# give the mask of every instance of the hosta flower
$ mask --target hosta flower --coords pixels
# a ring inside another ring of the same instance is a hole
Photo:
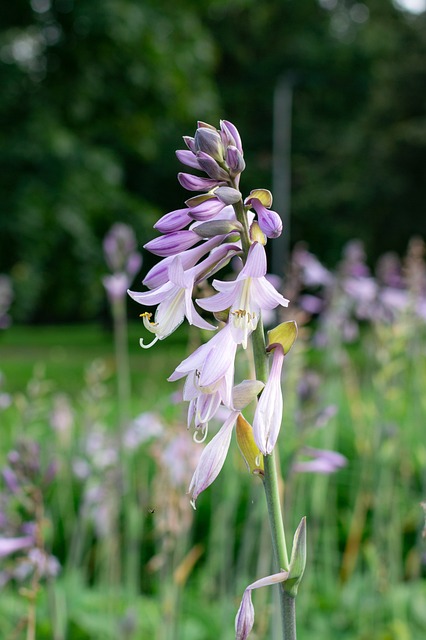
[[[241,603],[235,619],[235,624],[236,640],[246,640],[252,629],[254,622],[254,608],[252,602],[251,593],[253,589],[255,589],[280,583],[286,581],[289,575],[288,571],[280,571],[280,572],[260,579],[251,584],[245,589]]]
[[[219,431],[204,449],[189,486],[188,492],[190,496],[192,505],[195,509],[195,502],[200,493],[213,483],[219,474],[225,461],[229,448],[233,429],[239,414],[239,411],[232,411],[229,416]]]
[[[280,294],[265,278],[267,265],[264,247],[258,243],[254,243],[250,248],[246,264],[233,282],[214,280],[213,287],[220,292],[208,298],[196,300],[200,307],[208,311],[217,312],[230,308],[230,321],[233,338],[237,344],[242,344],[246,349],[248,337],[256,328],[262,310],[270,310],[275,308],[279,305],[287,306],[289,301]]]
[[[268,455],[272,453],[277,440],[281,424],[283,404],[281,386],[281,374],[284,357],[284,352],[282,346],[278,345],[273,349],[273,361],[267,382],[258,402],[253,421],[253,432],[256,443],[263,455]]]
[[[154,322],[150,322],[151,314],[147,313],[142,314],[144,325],[150,332],[155,334],[155,339],[148,345],[144,345],[142,338],[140,343],[143,348],[148,348],[156,342],[165,338],[173,332],[182,322],[186,316],[190,324],[205,329],[214,330],[215,328],[203,319],[195,309],[192,299],[192,291],[197,274],[197,269],[202,269],[200,265],[185,272],[180,257],[176,256],[168,268],[169,281],[156,289],[142,293],[128,290],[128,294],[138,303],[149,306],[158,304]],[[211,260],[211,257],[206,259]]]
[[[215,414],[221,403],[230,408],[232,407],[232,391],[234,375],[234,364],[237,346],[232,337],[230,328],[228,324],[181,363],[178,366],[168,380],[175,381],[183,377],[187,377],[184,390],[184,399],[190,402],[188,414],[188,424],[194,419],[196,427],[202,429],[205,433],[207,423]]]

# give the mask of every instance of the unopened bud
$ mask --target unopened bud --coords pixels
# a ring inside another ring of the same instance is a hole
[[[231,176],[236,176],[240,174],[245,168],[245,162],[243,157],[239,150],[234,146],[228,146],[226,153],[226,162],[230,170]]]
[[[257,242],[265,246],[267,241],[265,236],[259,225],[255,220],[251,225],[250,230],[250,235],[251,239],[253,242]]]
[[[220,135],[216,129],[208,128],[205,126],[201,126],[196,131],[194,139],[194,143],[196,151],[204,152],[217,161],[222,162],[224,158],[224,151],[222,141]]]
[[[214,190],[214,195],[226,205],[231,205],[236,203],[241,200],[241,193],[236,189],[229,187],[223,186],[218,188]]]
[[[294,535],[292,550],[289,567],[288,577],[284,584],[284,590],[292,596],[296,597],[299,585],[303,577],[306,564],[306,517],[303,517]]]
[[[193,226],[193,231],[203,238],[210,238],[215,237],[221,235],[225,235],[234,231],[242,231],[242,225],[237,221],[231,221],[223,219],[217,219],[202,223],[194,227]]]
[[[287,321],[282,323],[267,333],[268,341],[267,351],[271,351],[278,344],[282,346],[285,355],[289,352],[297,338],[298,332],[296,321]]]
[[[264,473],[264,468],[263,457],[255,442],[253,435],[253,430],[250,424],[246,421],[244,417],[240,414],[237,419],[236,430],[237,443],[250,473],[258,475]]]

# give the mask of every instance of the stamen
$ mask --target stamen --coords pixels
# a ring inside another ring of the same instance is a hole
[[[206,440],[208,432],[208,425],[206,425],[201,431],[202,437],[198,439],[198,435],[199,431],[198,430],[194,432],[193,437],[194,442],[198,444],[200,444],[204,442]]]
[[[156,343],[159,339],[159,338],[157,335],[148,345],[144,344],[142,337],[140,340],[140,347],[144,349],[148,349]]]

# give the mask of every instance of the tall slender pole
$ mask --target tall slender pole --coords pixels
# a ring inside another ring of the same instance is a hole
[[[279,78],[274,91],[273,118],[273,164],[272,187],[274,198],[273,209],[279,213],[283,221],[283,234],[274,241],[271,253],[271,271],[282,278],[289,260],[290,244],[290,217],[291,183],[291,139],[292,117],[293,87],[294,81],[293,74],[289,72]]]

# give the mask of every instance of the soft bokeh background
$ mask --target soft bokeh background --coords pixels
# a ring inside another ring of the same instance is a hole
[[[201,337],[184,328],[149,352],[139,351],[138,305],[107,294],[103,279],[111,270],[102,242],[117,221],[132,228],[144,263],[131,273],[135,289],[154,260],[141,247],[156,234],[151,226],[160,215],[183,206],[185,194],[175,178],[180,168],[174,152],[201,119],[217,126],[221,118],[233,121],[241,132],[247,165],[241,189],[271,188],[285,223],[285,238],[271,254],[273,271],[284,278],[284,293],[293,301],[286,318],[296,318],[302,330],[284,375],[285,421],[280,456],[286,482],[286,516],[290,531],[306,513],[309,525],[309,567],[299,599],[299,638],[363,640],[421,640],[426,634],[425,552],[421,501],[426,499],[425,390],[426,267],[424,262],[426,157],[426,14],[422,0],[262,0],[162,0],[17,0],[0,4],[0,403],[2,490],[0,501],[0,636],[58,640],[122,639],[198,640],[233,637],[233,620],[244,586],[270,571],[269,535],[260,485],[247,476],[236,446],[218,482],[201,498],[195,514],[184,495],[199,452],[186,430],[183,412],[166,377]],[[272,589],[255,593],[257,617],[253,638],[277,637]],[[313,449],[340,451],[347,459],[344,468],[324,470],[324,457]],[[14,555],[3,541],[20,539]],[[314,469],[299,464],[319,460]]]

